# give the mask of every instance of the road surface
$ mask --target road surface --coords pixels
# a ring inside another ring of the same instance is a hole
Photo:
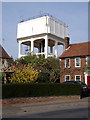
[[[88,97],[86,98],[74,100],[67,100],[61,101],[57,100],[51,101],[42,102],[30,103],[23,103],[22,105],[22,103],[10,105],[8,106],[4,106],[2,110],[3,110],[3,118],[89,118],[89,110],[88,105],[89,99]]]
[[[37,113],[29,114],[31,113],[28,114],[19,116],[19,118],[88,118],[88,110],[85,106],[85,108],[78,108],[80,107],[76,108],[68,109],[60,110],[50,111]]]

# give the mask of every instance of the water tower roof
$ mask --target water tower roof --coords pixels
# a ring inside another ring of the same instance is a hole
[[[64,22],[57,18],[53,16],[48,13],[43,13],[45,14],[39,14],[41,15],[31,17],[26,19],[22,19],[20,22],[28,21],[31,20],[36,19],[42,17],[47,16],[51,18],[56,21],[61,22],[59,23],[63,24],[67,26]]]

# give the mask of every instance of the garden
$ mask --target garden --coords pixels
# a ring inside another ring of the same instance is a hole
[[[36,55],[31,56],[33,55],[28,54],[27,56],[21,58],[16,60],[14,63],[14,64],[16,67],[15,73],[14,71],[8,78],[9,83],[5,84],[2,85],[2,98],[8,98],[25,97],[33,97],[50,96],[55,96],[72,95],[80,95],[81,89],[79,85],[70,84],[66,84],[60,83],[60,63],[59,59],[55,58],[48,58],[46,59],[42,56],[37,57]]]

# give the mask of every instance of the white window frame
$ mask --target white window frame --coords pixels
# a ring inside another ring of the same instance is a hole
[[[71,79],[71,76],[69,75],[65,75],[65,82],[66,80],[67,82],[66,77],[69,76],[69,80],[68,81],[72,80]]]
[[[70,59],[71,58],[66,58],[65,61],[65,68],[71,68],[70,67]],[[66,67],[66,63],[67,59],[69,59],[69,66],[67,67]]]
[[[78,76],[80,77],[80,80],[78,81],[81,81],[81,75],[76,75],[75,76],[75,81],[77,81],[76,78]]]
[[[87,56],[86,59],[86,65],[89,66],[90,66],[88,63],[89,63],[88,60],[90,60],[90,56]]]
[[[76,57],[75,60],[75,67],[81,67],[81,58],[80,57]],[[80,62],[79,61],[79,66],[76,65],[76,59],[79,58]]]

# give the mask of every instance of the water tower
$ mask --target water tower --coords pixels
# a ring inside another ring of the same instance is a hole
[[[68,28],[64,23],[49,15],[43,15],[43,16],[31,19],[26,21],[22,21],[18,24],[17,35],[17,40],[19,44],[18,58],[23,57],[21,56],[25,56],[25,54],[22,54],[22,45],[25,45],[29,47],[29,52],[33,54],[40,55],[45,55],[45,58],[49,57],[53,56],[51,57],[56,57],[57,59],[58,55],[58,45],[63,45],[64,47],[65,43],[65,37],[69,36],[68,35]],[[38,49],[38,52],[35,53],[34,48],[34,47]]]

